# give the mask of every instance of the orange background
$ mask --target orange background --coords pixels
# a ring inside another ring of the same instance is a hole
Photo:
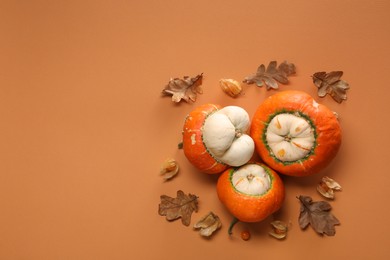
[[[276,259],[386,259],[390,257],[389,238],[390,225],[388,156],[390,143],[388,136],[389,119],[390,1],[353,0],[239,1],[0,1],[0,259],[237,259],[261,258]],[[300,179],[284,177],[287,198],[282,209],[273,218],[292,222],[286,241],[278,241],[269,236],[271,217],[258,224],[237,223],[232,237],[226,236],[231,217],[217,199],[215,185],[217,177],[198,173],[187,161],[177,146],[181,138],[181,129],[185,115],[197,105],[209,102],[225,105],[239,105],[246,109],[251,117],[264,98],[276,92],[244,84],[244,95],[234,100],[223,93],[218,84],[220,78],[233,78],[239,80],[255,72],[258,66],[272,60],[293,62],[297,67],[297,75],[290,77],[290,85],[281,85],[279,89],[295,89],[304,90],[339,114],[344,135],[342,147],[333,163],[318,175]],[[331,202],[333,214],[341,220],[334,237],[320,237],[310,228],[302,232],[298,225],[299,205],[296,195],[310,195],[315,200],[323,199],[314,189],[323,175],[331,176],[344,187]],[[191,226],[210,210],[220,216],[223,226],[210,240],[204,239],[190,227],[183,226],[180,221],[169,222],[158,214],[159,195],[175,196],[179,189],[199,196],[199,211],[193,214]],[[169,97],[161,97],[161,91],[171,77],[192,76],[204,72],[203,93],[194,104],[174,104]],[[310,76],[316,71],[344,70],[343,79],[349,82],[348,100],[340,105],[328,97],[318,98]],[[160,164],[168,157],[173,157],[180,163],[180,173],[175,179],[164,183],[159,173]],[[238,237],[242,229],[249,229],[253,236],[247,243]]]

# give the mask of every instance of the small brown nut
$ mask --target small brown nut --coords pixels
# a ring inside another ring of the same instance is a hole
[[[179,166],[177,162],[173,159],[169,158],[171,159],[168,159],[161,165],[160,174],[163,175],[164,180],[168,180],[172,178],[177,174],[179,170]]]
[[[221,79],[219,82],[222,89],[225,93],[232,97],[236,97],[241,93],[242,89],[240,82],[236,81],[238,80],[230,79]]]

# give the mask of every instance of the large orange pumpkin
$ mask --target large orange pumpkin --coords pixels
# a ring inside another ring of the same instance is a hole
[[[280,209],[283,203],[285,195],[285,189],[283,183],[277,173],[266,165],[259,163],[249,163],[238,168],[231,168],[226,170],[219,178],[217,184],[217,192],[219,199],[226,207],[231,214],[237,219],[243,222],[258,222],[266,218],[273,213]]]
[[[240,166],[249,161],[254,152],[254,143],[250,136],[245,133],[249,130],[250,121],[249,116],[245,110],[239,107],[233,106],[228,106],[223,108],[214,104],[205,104],[196,108],[188,114],[185,120],[183,128],[183,146],[184,154],[191,163],[202,172],[213,174],[220,173],[230,166]]]
[[[325,106],[318,103],[307,93],[299,91],[282,91],[267,98],[258,108],[253,117],[250,134],[254,141],[256,146],[256,150],[264,162],[279,173],[292,176],[307,176],[318,172],[329,164],[336,155],[341,144],[341,129],[337,118],[333,112]]]

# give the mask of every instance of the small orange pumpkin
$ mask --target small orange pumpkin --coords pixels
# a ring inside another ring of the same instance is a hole
[[[239,107],[233,106],[228,106],[223,108],[214,104],[205,104],[196,108],[188,114],[185,120],[183,128],[183,147],[184,153],[187,158],[196,168],[205,173],[214,174],[220,173],[230,166],[240,166],[248,162],[254,152],[254,143],[250,136],[246,133],[249,129],[250,121],[249,116],[245,110]]]
[[[327,166],[336,155],[341,144],[341,128],[337,118],[334,113],[325,106],[317,103],[309,94],[301,91],[282,91],[267,98],[258,108],[253,117],[250,134],[254,141],[256,146],[256,150],[264,162],[279,173],[292,176],[307,176],[318,172]]]
[[[228,168],[219,178],[217,184],[217,192],[219,199],[233,216],[240,221],[245,222],[258,222],[266,218],[273,213],[280,209],[283,203],[285,195],[285,189],[282,181],[276,172],[264,164],[260,163],[249,163],[238,168]]]

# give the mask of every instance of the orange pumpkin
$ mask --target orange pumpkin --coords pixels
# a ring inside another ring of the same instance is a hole
[[[254,141],[256,146],[256,150],[264,162],[279,173],[292,176],[307,176],[318,172],[327,166],[336,155],[341,144],[341,128],[337,118],[333,112],[325,106],[317,103],[309,94],[299,91],[282,91],[267,98],[258,108],[253,117],[250,134]]]
[[[222,173],[217,182],[217,192],[219,199],[233,216],[240,221],[245,222],[258,222],[266,218],[273,213],[280,209],[283,203],[285,195],[285,189],[282,181],[275,171],[263,164],[259,163],[249,163],[238,168],[231,168]]]
[[[240,166],[248,162],[254,152],[254,143],[250,136],[245,133],[249,130],[250,121],[249,116],[244,109],[234,106],[228,106],[223,108],[214,104],[206,104],[198,107],[189,113],[185,120],[183,128],[183,146],[184,154],[191,163],[202,172],[213,174],[220,173],[230,166]]]

